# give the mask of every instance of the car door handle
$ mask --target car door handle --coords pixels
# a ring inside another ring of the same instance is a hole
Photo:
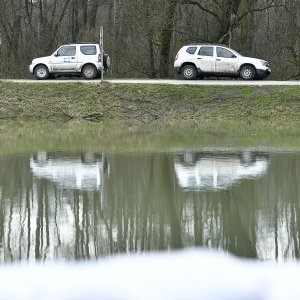
[[[216,59],[216,61],[221,61],[221,59]]]
[[[196,58],[201,60],[203,58],[198,58],[200,57]]]
[[[75,59],[75,57],[71,57],[71,59]]]

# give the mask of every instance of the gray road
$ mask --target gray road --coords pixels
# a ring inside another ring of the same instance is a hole
[[[192,81],[182,80],[162,80],[140,79],[109,79],[104,81],[107,82],[117,84],[125,83],[128,84],[158,84],[181,85],[188,85],[211,86],[300,86],[300,81],[254,81],[232,80],[196,80]],[[34,84],[53,83],[82,82],[80,83],[98,84],[102,82],[99,80],[87,80],[77,79],[65,80],[61,79],[38,81],[40,80],[20,80],[8,79],[1,81],[7,82],[34,83]]]

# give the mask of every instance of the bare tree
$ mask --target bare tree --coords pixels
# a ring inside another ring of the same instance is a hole
[[[112,61],[112,75],[116,77],[164,77],[175,76],[172,66],[172,59],[179,48],[186,43],[197,42],[209,42],[226,44],[247,55],[260,55],[271,62],[274,78],[292,78],[300,73],[299,66],[299,16],[300,0],[140,0],[10,0],[0,0],[0,32],[2,40],[0,56],[1,62],[1,77],[20,77],[30,76],[27,72],[31,58],[50,54],[59,44],[80,41],[86,41],[97,42],[99,38],[99,24],[105,27],[105,50],[110,54]],[[279,58],[282,54],[287,58],[284,62]]]

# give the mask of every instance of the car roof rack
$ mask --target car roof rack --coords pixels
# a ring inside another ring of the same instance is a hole
[[[97,44],[99,43],[89,42],[75,42],[66,44],[67,45],[83,44]]]
[[[201,42],[203,43],[199,43],[195,42],[197,43],[191,43],[186,46],[196,46],[205,45],[216,46],[229,47],[225,44],[211,43],[209,42],[205,43]]]

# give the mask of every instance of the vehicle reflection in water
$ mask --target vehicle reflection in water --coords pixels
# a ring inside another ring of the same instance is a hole
[[[180,186],[185,190],[216,190],[225,189],[231,186],[240,180],[248,178],[255,178],[264,175],[267,171],[269,160],[268,155],[251,151],[231,152],[204,152],[190,151],[186,150],[183,154],[178,154],[175,161],[175,171]]]
[[[97,155],[93,153],[85,153],[80,155],[68,155],[61,153],[51,154],[44,152],[40,152],[35,155],[32,155],[30,159],[30,167],[32,172],[35,177],[47,179],[56,183],[63,188],[75,189],[98,190],[101,186],[104,176],[109,175],[109,167],[108,162],[104,155]]]
[[[0,156],[0,262],[66,259],[75,260],[92,259],[124,253],[166,250],[190,247],[207,247],[229,252],[239,256],[270,260],[278,260],[288,258],[300,258],[300,207],[299,203],[300,187],[299,183],[300,153],[276,153],[244,152],[233,150],[225,152],[217,149],[210,152],[200,151],[196,152],[186,151],[180,154],[168,153],[112,153],[108,154],[94,153],[75,154],[57,152]],[[190,166],[195,169],[196,163],[204,160],[206,166],[217,165],[218,176],[216,181],[209,166],[200,179],[210,178],[204,189],[196,179],[187,180],[185,186],[178,178],[178,172],[173,164],[179,164],[181,168]],[[220,168],[221,164],[227,168],[226,172]],[[218,181],[226,175],[229,179]]]

